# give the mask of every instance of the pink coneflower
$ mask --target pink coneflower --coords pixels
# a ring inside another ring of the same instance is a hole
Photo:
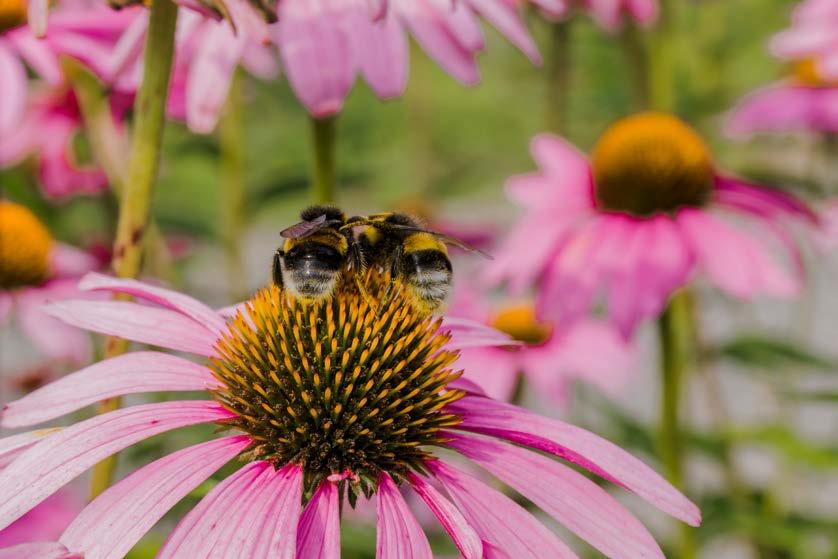
[[[535,63],[540,63],[540,55],[519,15],[516,3],[502,0],[380,0],[373,2],[362,0],[312,2],[307,0],[285,0],[279,3],[279,21],[272,28],[290,84],[306,108],[318,118],[339,112],[358,75],[362,76],[378,96],[386,99],[400,96],[406,87],[408,72],[408,34],[412,35],[423,49],[449,74],[466,85],[475,85],[480,79],[475,57],[486,47],[478,18],[485,18]]]
[[[778,34],[772,39],[771,46],[772,52],[776,57],[795,60],[812,59],[818,75],[827,80],[838,79],[838,0],[806,0],[796,7],[793,13],[792,27]]]
[[[815,219],[802,203],[780,191],[762,188],[717,173],[705,142],[690,128],[674,116],[657,113],[642,113],[617,121],[601,136],[589,159],[563,139],[548,134],[535,137],[531,150],[541,169],[539,173],[512,178],[508,184],[508,195],[526,208],[526,213],[495,257],[488,274],[490,283],[508,280],[514,293],[538,283],[538,314],[566,324],[587,315],[602,297],[606,300],[608,317],[627,336],[642,319],[659,315],[673,291],[685,285],[699,269],[713,283],[735,297],[750,298],[759,295],[790,296],[798,293],[803,277],[799,252],[785,221]],[[775,250],[787,257],[792,271],[776,260]],[[729,223],[723,218],[735,216],[737,224]]]
[[[84,274],[99,267],[100,263],[93,257],[77,249],[55,242],[46,228],[26,207],[0,199],[0,326],[14,318],[22,331],[49,360],[78,366],[90,358],[91,348],[89,336],[84,332],[69,326],[43,312],[42,307],[45,303],[69,298],[75,299],[83,295],[76,287],[79,278]]]
[[[51,496],[6,528],[0,531],[0,549],[26,543],[56,541],[82,509],[84,505],[84,499],[73,487],[66,487]]]
[[[513,396],[522,373],[530,381],[538,394],[559,405],[566,404],[574,380],[592,384],[611,396],[619,394],[637,364],[637,355],[634,346],[621,338],[607,322],[587,319],[573,325],[564,332],[558,332],[550,322],[540,321],[536,318],[534,305],[529,300],[511,301],[492,306],[485,304],[476,289],[460,285],[455,291],[449,314],[479,321],[507,334],[521,344],[513,347],[484,347],[463,349],[457,363],[464,371],[465,378],[476,383],[491,397],[507,402]]]
[[[792,77],[784,82],[761,89],[744,98],[733,110],[727,122],[727,132],[735,136],[745,136],[760,132],[776,132],[807,131],[831,133],[838,132],[838,78],[829,81],[820,76],[812,59],[797,63]]]
[[[419,314],[397,285],[386,305],[370,309],[352,281],[343,282],[331,300],[312,304],[297,303],[275,287],[259,291],[231,321],[186,295],[134,282],[89,274],[81,288],[128,293],[158,306],[118,301],[56,303],[48,311],[76,326],[205,357],[206,365],[155,351],[132,352],[88,367],[5,406],[0,425],[18,428],[50,420],[105,398],[139,392],[199,390],[211,398],[146,404],[107,413],[48,434],[32,432],[0,440],[0,451],[17,455],[0,474],[0,526],[5,526],[98,461],[148,437],[190,424],[213,423],[231,433],[168,455],[128,475],[89,504],[59,538],[60,545],[89,559],[122,557],[175,503],[236,456],[245,464],[211,490],[172,532],[157,557],[339,558],[340,507],[363,494],[377,499],[377,557],[432,558],[428,541],[401,494],[400,487],[418,493],[467,559],[489,556],[538,559],[575,556],[565,544],[514,501],[436,454],[439,447],[455,451],[487,469],[609,557],[664,557],[648,530],[607,492],[578,472],[533,449],[564,458],[632,491],[663,510],[695,526],[700,521],[698,508],[645,465],[613,444],[575,427],[472,392],[455,371],[456,346],[508,343],[508,338],[488,329]],[[380,301],[388,284],[373,274],[365,287]]]
[[[82,117],[74,92],[65,85],[43,89],[30,95],[23,117],[13,132],[0,136],[0,168],[15,165],[32,156],[37,164],[38,182],[46,196],[52,198],[62,198],[82,194],[95,194],[107,188],[108,182],[104,172],[93,162],[79,162],[74,151],[74,140],[83,130]],[[121,116],[133,101],[130,96],[115,93],[108,96],[112,109],[115,129],[121,130]]]
[[[595,22],[603,28],[610,31],[618,30],[630,21],[643,27],[651,26],[658,18],[658,0],[581,0],[582,7],[588,11]]]

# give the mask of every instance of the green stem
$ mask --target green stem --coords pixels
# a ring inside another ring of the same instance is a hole
[[[558,133],[564,132],[567,125],[567,117],[569,110],[569,99],[571,79],[571,20],[565,20],[551,24],[549,50],[547,54],[546,69],[547,86],[546,99],[546,112],[545,119],[548,130]]]
[[[130,159],[121,197],[112,264],[115,274],[120,277],[134,278],[139,274],[142,257],[142,246],[148,228],[153,190],[157,177],[165,119],[165,113],[174,49],[174,41],[178,7],[170,0],[152,0],[144,57],[143,78],[136,100],[134,110],[135,118]],[[93,470],[91,484],[91,493],[94,498],[111,484],[116,463],[116,454],[96,465]],[[127,351],[127,341],[111,337],[106,341],[105,359]],[[105,413],[119,408],[121,404],[119,397],[103,401],[98,408],[99,413]]]
[[[219,138],[221,157],[221,214],[222,236],[227,260],[226,264],[230,301],[235,302],[241,300],[246,294],[245,268],[241,245],[246,209],[246,172],[245,141],[243,123],[241,89],[241,75],[237,73],[234,77],[228,96],[226,107],[219,124]]]
[[[335,152],[336,140],[336,117],[310,118],[311,125],[313,156],[312,195],[314,203],[327,204],[335,203],[336,179]]]
[[[680,412],[683,388],[689,363],[692,357],[692,345],[694,328],[688,293],[682,292],[674,295],[666,309],[659,319],[659,330],[662,384],[662,396],[660,414],[660,456],[666,476],[676,487],[683,488],[684,484],[683,457],[683,439],[680,426]],[[680,524],[679,559],[694,559],[696,555],[696,544],[693,531],[688,525]]]
[[[660,111],[674,112],[676,108],[675,87],[675,73],[677,46],[677,0],[659,0],[659,18],[655,30],[651,33],[649,55],[649,94],[650,108]]]
[[[620,36],[623,47],[621,51],[625,57],[631,77],[635,109],[639,111],[648,110],[651,104],[649,57],[641,30],[635,25],[627,23]]]

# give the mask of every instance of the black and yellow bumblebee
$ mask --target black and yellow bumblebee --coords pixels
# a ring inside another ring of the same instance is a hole
[[[392,281],[400,281],[413,305],[422,312],[432,313],[443,305],[451,290],[453,271],[446,244],[452,244],[470,251],[477,251],[454,238],[425,228],[417,219],[402,213],[384,213],[365,216],[346,217],[340,209],[329,206],[312,206],[301,213],[302,221],[280,232],[285,241],[283,246],[275,252],[273,263],[273,281],[297,298],[313,301],[324,299],[332,295],[342,274],[351,274],[362,295],[367,296],[363,286],[363,274],[371,267],[383,274],[388,274]]]

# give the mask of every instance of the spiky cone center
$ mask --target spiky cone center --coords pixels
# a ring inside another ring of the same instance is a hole
[[[10,29],[23,25],[27,20],[27,4],[26,0],[0,0],[0,34]]]
[[[35,215],[25,207],[12,202],[0,200],[0,288],[10,289],[39,284],[48,278],[50,273],[50,253],[53,241],[49,231]]]
[[[528,345],[538,345],[547,341],[551,335],[552,327],[547,323],[538,321],[533,304],[522,303],[508,306],[500,310],[494,317],[491,322],[492,327],[511,336],[514,340],[522,342]]]
[[[644,216],[671,212],[682,207],[700,207],[708,201],[713,188],[713,165],[709,150],[699,135],[680,119],[666,113],[646,112],[621,119],[609,127],[598,141],[592,153],[592,165],[596,203],[601,209]]]
[[[838,78],[832,79],[828,79],[824,77],[818,68],[818,64],[816,60],[812,59],[805,59],[795,63],[792,70],[794,81],[798,84],[806,87],[819,88],[838,88]]]
[[[212,359],[210,367],[223,386],[214,392],[215,399],[238,416],[227,424],[250,435],[255,441],[246,455],[273,462],[277,467],[293,462],[303,467],[306,492],[311,492],[322,479],[337,475],[345,480],[351,505],[361,490],[368,496],[374,492],[381,471],[400,479],[411,470],[422,471],[430,456],[428,447],[446,444],[440,430],[456,425],[461,420],[443,409],[464,395],[461,391],[447,389],[447,385],[463,373],[450,368],[459,354],[444,349],[451,335],[439,332],[440,320],[417,312],[396,283],[383,302],[388,280],[372,275],[365,286],[378,308],[371,308],[351,282],[343,282],[328,302],[302,303],[275,286],[259,291],[236,317],[216,345],[219,357]]]

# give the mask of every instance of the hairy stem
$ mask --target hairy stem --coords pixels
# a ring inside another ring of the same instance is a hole
[[[557,133],[562,133],[567,125],[571,76],[571,24],[569,20],[551,23],[549,50],[547,54],[546,71],[547,86],[546,97],[546,112],[545,117],[547,129]]]
[[[623,47],[621,51],[625,57],[629,72],[631,77],[634,101],[634,109],[639,111],[649,109],[651,102],[649,67],[649,57],[642,32],[635,24],[627,23],[620,36]]]
[[[171,0],[152,0],[144,57],[143,78],[135,103],[134,111],[135,117],[130,157],[121,196],[112,264],[115,274],[120,277],[136,277],[140,270],[143,242],[148,228],[153,189],[157,177],[174,49],[177,7]],[[94,497],[106,489],[111,483],[116,463],[116,454],[96,465],[93,470],[91,485],[91,493]],[[105,359],[127,351],[127,341],[116,338],[108,338],[105,348]],[[118,408],[121,403],[119,397],[102,402],[99,407],[99,413],[105,413]]]
[[[659,332],[661,363],[661,392],[659,452],[666,476],[676,487],[683,488],[684,480],[683,440],[680,421],[683,387],[685,383],[688,366],[693,356],[693,336],[694,328],[688,293],[682,292],[674,295],[659,320]],[[681,523],[679,537],[680,559],[694,559],[696,555],[696,545],[693,529]]]
[[[328,204],[335,202],[336,180],[335,152],[336,140],[336,117],[328,117],[320,118],[310,117],[311,126],[313,155],[312,198],[315,203]]]
[[[678,0],[660,0],[659,16],[657,25],[650,37],[649,44],[649,100],[650,108],[660,111],[675,112],[676,107],[675,84],[675,73],[678,44],[677,22],[678,14],[677,6]]]

